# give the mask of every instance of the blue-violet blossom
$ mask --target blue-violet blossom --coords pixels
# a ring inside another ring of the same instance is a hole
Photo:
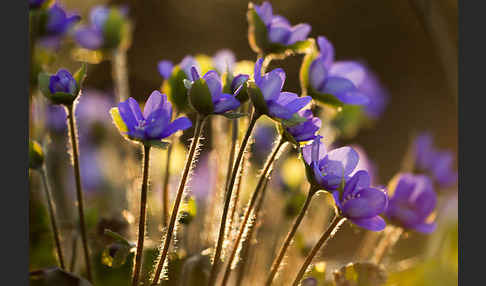
[[[321,188],[327,191],[332,191],[338,189],[342,182],[347,182],[358,163],[359,157],[358,153],[352,148],[347,146],[338,148],[327,152],[325,147],[321,140],[322,136],[318,135],[315,138],[312,143],[305,145],[302,149],[302,154],[305,162],[308,168],[308,175],[310,172],[312,179],[312,184],[316,184]]]
[[[130,97],[126,101],[118,103],[118,108],[113,108],[111,112],[117,127],[131,139],[142,141],[161,140],[180,130],[184,130],[192,126],[191,121],[186,117],[181,117],[171,122],[172,114],[172,105],[167,100],[166,94],[162,94],[158,91],[153,91],[146,103],[142,114],[142,112],[139,105],[136,100]],[[118,112],[125,126],[121,125],[117,120],[115,113]]]
[[[333,196],[336,204],[341,214],[355,224],[366,229],[373,231],[379,231],[384,229],[386,225],[385,220],[378,215],[382,213],[387,209],[388,201],[388,197],[385,191],[377,188],[370,187],[370,177],[367,171],[361,170],[353,175],[346,183],[342,192],[338,191],[333,191]]]
[[[396,176],[391,182],[389,187],[390,197],[389,204],[386,215],[392,222],[406,229],[414,230],[423,233],[430,233],[434,231],[436,227],[436,223],[429,220],[436,206],[437,200],[437,196],[433,188],[431,180],[427,176],[421,175],[415,175],[407,173],[403,173]]]
[[[334,62],[334,49],[331,43],[325,37],[321,36],[317,38],[317,40],[320,52],[310,65],[309,70],[309,81],[310,85],[313,90],[323,94],[330,94],[334,96],[343,103],[357,105],[364,105],[369,102],[369,98],[366,93],[359,89],[357,85],[363,81],[365,73],[361,65],[354,62]]]
[[[290,22],[284,17],[280,15],[274,15],[272,10],[272,6],[269,2],[265,1],[259,6],[254,4],[254,9],[262,21],[265,25],[267,30],[269,42],[280,44],[287,46],[306,39],[311,30],[311,26],[307,24],[303,23],[293,26],[291,26]]]
[[[290,92],[282,92],[281,90],[284,84],[286,76],[284,71],[280,68],[275,69],[266,74],[262,75],[262,70],[263,58],[259,58],[256,62],[254,69],[254,73],[255,83],[259,89],[263,98],[263,102],[261,98],[252,98],[255,107],[260,113],[268,115],[273,118],[288,120],[292,119],[296,115],[300,118],[297,113],[301,109],[307,105],[311,100],[310,96],[299,97],[297,94]]]
[[[77,22],[82,18],[79,15],[75,14],[68,16],[66,12],[60,5],[56,3],[47,10],[47,20],[44,25],[41,29],[39,37],[40,37],[40,42],[43,46],[50,47],[58,47],[61,37],[68,32],[69,29]]]
[[[316,132],[320,129],[321,125],[321,120],[317,117],[313,116],[311,109],[302,109],[297,113],[302,117],[306,119],[306,121],[292,126],[285,127],[287,132],[289,133],[296,142],[302,142],[311,140],[316,137]]]

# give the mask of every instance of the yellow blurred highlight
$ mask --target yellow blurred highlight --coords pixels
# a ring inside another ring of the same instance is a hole
[[[120,115],[119,110],[117,107],[112,107],[109,112],[112,118],[113,122],[117,128],[124,137],[126,137],[125,133],[128,132],[127,126],[126,125],[122,119]]]
[[[300,186],[303,182],[305,178],[305,170],[303,164],[301,160],[295,157],[291,157],[284,161],[281,168],[282,175],[282,179],[283,179],[285,183],[291,187],[296,187]]]
[[[201,69],[201,76],[203,75],[207,72],[212,69],[212,58],[206,55],[202,54],[197,54],[195,57],[195,59],[198,63]]]

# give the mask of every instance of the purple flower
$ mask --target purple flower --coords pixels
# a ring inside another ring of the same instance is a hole
[[[370,187],[370,177],[366,171],[362,170],[352,176],[346,183],[342,192],[334,190],[333,195],[335,202],[341,213],[345,217],[355,224],[366,229],[373,231],[379,231],[384,229],[386,225],[385,220],[378,215],[382,213],[387,209],[388,201],[388,197],[385,191],[376,188]]]
[[[224,49],[219,51],[214,55],[212,59],[213,65],[216,70],[219,74],[223,74],[224,72],[228,72],[232,74],[236,59],[233,52],[230,50]]]
[[[68,16],[65,11],[60,5],[56,3],[47,10],[47,19],[44,26],[42,28],[40,34],[40,43],[45,46],[50,47],[57,47],[59,44],[60,38],[77,22],[81,19],[78,14]]]
[[[200,72],[200,68],[199,64],[193,56],[187,55],[189,56],[185,56],[177,66],[182,70],[183,70],[188,80],[193,81],[194,81],[193,77],[192,76],[191,69],[194,65],[195,66],[199,74]],[[174,68],[174,66],[172,62],[168,60],[163,60],[159,62],[158,63],[158,69],[159,73],[164,79],[168,79],[171,75]]]
[[[44,4],[45,0],[29,0],[29,9],[36,9],[40,7]]]
[[[320,129],[321,125],[321,121],[318,117],[314,117],[312,112],[309,108],[305,110],[303,109],[297,113],[302,117],[306,119],[306,121],[290,127],[286,127],[286,130],[292,135],[293,139],[297,142],[302,142],[311,140],[316,137],[316,132]]]
[[[173,68],[173,64],[171,61],[167,60],[163,60],[159,62],[158,63],[158,70],[160,74],[164,79],[168,79],[171,75]]]
[[[431,180],[427,176],[421,175],[415,175],[406,173],[397,175],[389,185],[394,186],[389,189],[391,195],[388,208],[385,215],[394,223],[407,229],[411,229],[423,233],[430,233],[434,231],[436,227],[435,223],[429,221],[429,217],[433,212],[436,206],[437,200],[436,194],[433,188]]]
[[[121,41],[123,23],[125,19],[127,11],[124,9],[116,9],[103,6],[95,6],[90,13],[90,19],[91,25],[88,27],[83,27],[78,29],[75,34],[75,38],[79,45],[89,50],[108,49],[116,48]],[[111,30],[104,29],[108,21],[112,21]],[[113,28],[117,26],[117,30]]]
[[[240,89],[238,89],[232,94],[223,93],[221,79],[217,72],[212,70],[207,72],[202,78],[207,86],[209,90],[212,103],[212,110],[202,110],[196,106],[195,102],[195,98],[202,99],[202,96],[193,92],[195,82],[199,82],[201,78],[197,69],[196,66],[192,66],[191,69],[192,80],[192,85],[189,92],[191,99],[192,104],[195,109],[199,112],[206,114],[221,114],[231,110],[233,110],[240,106],[240,102],[234,97],[239,93]]]
[[[352,148],[347,146],[335,149],[327,152],[325,147],[321,140],[322,136],[317,135],[312,143],[305,145],[302,149],[302,154],[308,170],[307,174],[311,174],[312,179],[311,180],[312,184],[316,184],[321,188],[327,191],[336,190],[341,185],[342,181],[347,182],[358,163],[359,159],[358,153]]]
[[[78,90],[76,81],[70,72],[65,69],[59,69],[57,73],[53,75],[50,76],[49,81],[49,89],[50,93],[55,94],[55,93],[60,92],[70,94],[76,96],[76,91]]]
[[[254,69],[254,73],[255,83],[258,87],[263,98],[252,98],[254,104],[256,109],[263,114],[266,114],[273,118],[288,120],[292,119],[296,115],[300,118],[297,113],[301,109],[307,105],[311,101],[311,97],[307,96],[301,97],[294,93],[288,92],[282,92],[281,90],[284,84],[286,76],[284,71],[280,68],[275,69],[268,73],[262,76],[261,71],[262,70],[263,58],[259,58],[256,62]]]
[[[456,183],[458,176],[457,172],[453,167],[453,162],[454,160],[453,153],[449,151],[437,150],[433,144],[433,139],[431,133],[423,133],[416,137],[414,144],[414,154],[416,165],[418,169],[431,175],[441,187],[448,187]]]
[[[363,105],[368,104],[369,98],[366,93],[356,85],[361,83],[365,77],[366,73],[362,66],[355,62],[334,62],[334,49],[331,43],[325,37],[321,36],[317,38],[320,53],[312,62],[309,69],[309,79],[310,85],[313,90],[323,94],[330,94],[334,96],[341,102],[346,104]]]
[[[118,103],[118,111],[121,118],[126,126],[126,133],[130,139],[142,141],[159,140],[167,137],[180,130],[184,130],[191,127],[192,125],[191,121],[186,117],[181,117],[171,122],[170,121],[172,117],[172,105],[167,100],[166,94],[162,94],[158,91],[153,91],[145,105],[143,113],[142,112],[139,105],[136,100],[130,97],[126,101]]]
[[[307,24],[299,24],[295,26],[291,26],[288,20],[282,16],[278,15],[273,15],[272,6],[269,2],[265,1],[259,6],[254,4],[254,9],[266,27],[268,36],[268,40],[273,43],[281,44],[287,46],[306,39],[311,30],[311,26]]]

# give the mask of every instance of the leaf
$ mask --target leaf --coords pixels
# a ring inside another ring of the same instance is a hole
[[[225,113],[221,114],[227,118],[231,119],[235,119],[243,117],[249,115],[246,113],[230,112]]]
[[[78,89],[76,93],[77,94],[81,88],[86,77],[86,73],[88,69],[88,65],[85,63],[83,63],[80,68],[76,71],[73,76],[74,80],[76,80],[76,84],[78,85]]]
[[[384,285],[387,281],[387,275],[382,266],[371,263],[366,262],[350,263],[345,266],[334,272],[334,280],[337,286],[377,286]]]
[[[214,110],[211,93],[207,84],[203,77],[195,81],[194,81],[189,92],[189,103],[195,110],[201,114],[206,115],[212,114]]]
[[[49,98],[50,98],[51,94],[49,87],[50,77],[47,73],[42,72],[38,74],[38,82],[39,88],[43,94],[45,96]]]
[[[67,272],[56,267],[52,268],[45,268],[40,270],[29,272],[29,285],[34,286],[45,286],[49,285],[64,286],[92,286],[92,284],[85,279],[77,276],[75,274]]]
[[[170,144],[171,143],[167,141],[157,140],[151,140],[144,143],[149,145],[149,146],[164,150],[165,149],[167,149]]]

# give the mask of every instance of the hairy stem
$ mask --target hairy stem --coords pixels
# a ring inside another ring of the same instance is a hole
[[[223,211],[220,226],[218,237],[212,268],[210,273],[208,285],[212,286],[215,282],[218,269],[220,265],[220,258],[222,250],[223,242],[225,237],[225,233],[226,223],[229,207],[231,200],[233,187],[237,176],[239,167],[247,145],[253,129],[260,115],[253,110],[250,120],[246,133],[243,139],[236,159],[232,169],[232,173],[230,181],[226,190]]]
[[[57,223],[55,207],[52,199],[49,186],[45,169],[45,167],[41,167],[40,172],[45,192],[48,208],[51,224],[52,229],[59,263],[61,269],[65,270],[65,267],[63,254],[60,240],[60,236]]]
[[[77,131],[75,125],[74,111],[75,105],[73,104],[68,107],[68,116],[69,130],[72,148],[72,153],[74,168],[74,173],[76,189],[78,211],[83,249],[88,280],[92,283],[92,273],[90,261],[90,257],[87,238],[87,234],[85,220],[83,200],[83,194],[81,182],[79,159],[78,145],[77,138]]]
[[[129,98],[129,83],[127,65],[127,61],[126,50],[122,49],[118,49],[113,53],[113,57],[111,61],[112,65],[112,75],[115,87],[115,92],[118,97],[119,101],[123,101]]]
[[[237,286],[241,285],[246,269],[248,262],[250,251],[251,243],[253,235],[257,228],[257,225],[250,225],[248,231],[247,240],[248,238],[248,243],[242,246],[241,262],[237,278],[235,285]],[[258,221],[258,217],[260,214],[261,208],[263,204],[269,180],[269,176],[267,176],[260,192],[260,197],[259,197],[254,211],[255,215],[255,221]]]
[[[189,177],[190,170],[191,170],[194,163],[194,159],[199,141],[206,118],[197,116],[194,134],[193,138],[182,175],[181,179],[174,203],[170,216],[170,220],[164,241],[160,258],[151,285],[153,286],[157,285],[167,256],[170,243],[173,234],[179,207],[181,203],[186,183]]]
[[[391,226],[390,225],[388,231],[385,232],[382,238],[375,249],[375,250],[372,257],[370,261],[377,264],[380,264],[388,250],[394,246],[397,243],[401,236],[403,232],[403,228],[399,227]]]
[[[136,254],[135,263],[133,274],[132,285],[137,286],[139,281],[140,272],[142,264],[143,249],[145,233],[146,208],[147,202],[148,180],[149,174],[150,146],[144,144],[143,153],[144,151],[143,168],[143,173],[141,191],[140,212],[139,223],[138,238]]]
[[[226,285],[230,274],[232,265],[241,240],[243,236],[244,232],[247,227],[248,221],[252,212],[258,197],[260,191],[273,164],[281,148],[284,144],[286,142],[285,139],[281,138],[275,147],[268,159],[260,176],[259,180],[255,189],[252,195],[248,206],[245,212],[243,220],[240,226],[239,232],[237,237],[234,243],[233,248],[228,259],[228,263],[224,275],[223,280],[221,285]]]
[[[227,172],[225,186],[225,190],[227,189],[232,171],[232,168],[236,151],[238,135],[238,130],[239,128],[238,119],[233,119],[231,122],[232,128],[231,143],[231,147],[229,155]],[[233,205],[231,210],[231,214],[229,220],[229,224],[230,230],[232,226],[234,221],[234,216],[236,212],[237,206],[237,202],[239,198],[239,192],[240,188],[239,187],[240,183],[237,183],[238,187],[235,193],[233,201]],[[243,168],[241,168],[240,173],[241,173],[241,172]],[[239,173],[239,178],[241,175],[241,174],[240,175]]]
[[[168,147],[167,152],[167,156],[165,164],[165,168],[164,173],[162,189],[162,223],[163,227],[167,227],[169,214],[169,188],[170,170],[170,166],[171,156],[173,148],[173,144],[175,143],[174,137],[172,137],[171,142],[171,143]]]
[[[277,273],[280,265],[284,257],[286,252],[292,241],[303,219],[312,199],[312,198],[316,191],[314,187],[311,186],[303,206],[301,209],[299,214],[293,224],[285,239],[283,244],[280,249],[271,267],[270,273],[267,278],[265,285],[271,285],[273,280]]]
[[[347,219],[337,214],[336,214],[333,219],[327,230],[325,231],[316,244],[312,249],[306,258],[305,262],[301,267],[292,285],[294,286],[298,286],[305,273],[308,267],[311,263],[313,259],[321,247],[333,236],[340,226],[340,225]]]

